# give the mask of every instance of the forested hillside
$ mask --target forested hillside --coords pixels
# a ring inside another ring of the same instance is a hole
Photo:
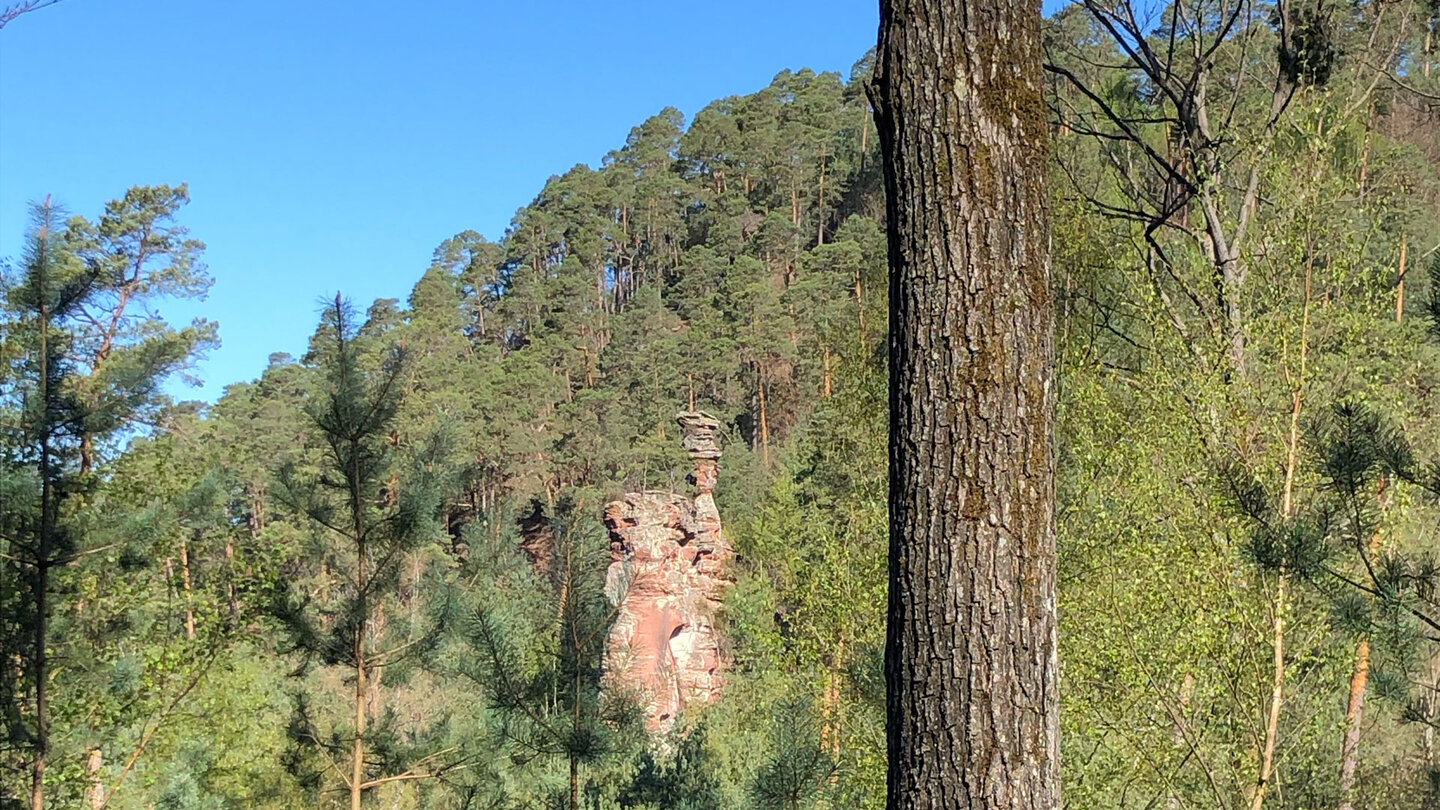
[[[136,186],[90,219],[38,204],[25,252],[6,265],[0,326],[0,766],[0,808],[27,806],[37,779],[49,806],[101,808],[623,808],[877,808],[885,805],[884,650],[887,534],[887,247],[879,147],[867,93],[869,56],[849,76],[786,70],[759,92],[717,100],[688,119],[667,107],[601,161],[553,176],[495,242],[466,230],[395,274],[417,278],[409,298],[359,305],[317,289],[317,328],[303,357],[274,354],[260,379],[232,384],[215,404],[172,402],[162,391],[224,333],[224,323],[169,324],[154,313],[160,301],[201,296],[210,284],[202,244],[185,229],[186,186]],[[1440,464],[1440,6],[1429,0],[1259,6],[1202,0],[1144,19],[1145,5],[1073,5],[1046,21],[1058,379],[1060,689],[1063,792],[1070,808],[1431,808],[1440,806]],[[603,638],[615,612],[603,593],[610,548],[600,512],[625,491],[688,489],[676,413],[714,414],[724,452],[715,494],[735,556],[717,624],[731,662],[725,694],[657,740],[623,690],[603,688]]]

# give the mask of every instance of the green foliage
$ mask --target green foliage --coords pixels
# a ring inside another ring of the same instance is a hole
[[[749,786],[749,792],[755,806],[767,810],[795,810],[811,806],[823,797],[826,779],[835,771],[835,762],[822,748],[813,706],[806,700],[791,700],[780,703],[770,724],[771,735],[765,760],[755,774]]]
[[[1388,516],[1375,494],[1406,484],[1433,496],[1440,491],[1435,462],[1420,463],[1406,436],[1371,409],[1355,401],[1341,401],[1311,426],[1309,446],[1318,480],[1311,502],[1292,519],[1280,515],[1258,482],[1241,480],[1237,485],[1237,507],[1251,519],[1251,551],[1260,565],[1302,578],[1331,600],[1336,626],[1372,643],[1371,683],[1377,695],[1399,703],[1401,716],[1420,723],[1440,724],[1427,710],[1429,699],[1424,677],[1440,643],[1440,566],[1425,530],[1413,537],[1414,527]]]
[[[201,473],[180,481],[168,469],[137,492],[126,464],[148,457],[144,448],[123,456],[113,450],[120,440],[165,414],[168,401],[159,391],[165,380],[187,365],[213,335],[213,325],[176,332],[157,316],[133,314],[155,300],[196,295],[208,284],[196,264],[202,244],[178,239],[184,229],[166,225],[184,199],[184,189],[137,187],[109,207],[98,228],[77,217],[62,226],[58,209],[47,202],[37,207],[24,266],[5,281],[1,355],[6,362],[0,394],[5,439],[0,464],[0,526],[4,526],[0,598],[6,608],[0,634],[11,667],[5,679],[6,778],[0,784],[0,797],[20,795],[22,774],[44,772],[41,794],[53,802],[97,800],[103,766],[116,762],[113,789],[119,789],[156,734],[207,676],[235,627],[195,585],[201,571],[190,560],[216,513],[216,481]],[[178,466],[198,472],[188,458]]]
[[[438,731],[405,727],[386,694],[410,674],[407,663],[436,649],[450,609],[442,591],[421,611],[415,592],[426,585],[428,561],[422,550],[442,537],[438,519],[450,487],[445,435],[435,434],[411,452],[403,465],[394,452],[395,421],[404,391],[407,357],[397,346],[375,356],[365,353],[367,336],[382,321],[375,308],[365,326],[356,325],[353,310],[338,295],[325,311],[308,359],[319,372],[320,387],[306,408],[323,452],[314,472],[301,472],[293,464],[279,470],[282,499],[313,528],[306,555],[297,559],[305,578],[278,590],[272,608],[299,659],[300,673],[313,661],[352,672],[353,718],[349,725],[328,717],[300,691],[290,726],[289,761],[300,783],[318,791],[335,776],[318,763],[350,760],[354,774],[343,781],[348,790],[370,791],[401,775],[437,774],[446,768],[437,752]]]
[[[484,690],[488,699],[495,745],[508,756],[508,764],[551,791],[554,805],[579,808],[581,784],[600,790],[591,770],[626,760],[638,743],[639,716],[625,694],[601,690],[606,640],[616,612],[606,597],[604,576],[609,546],[592,515],[575,503],[563,500],[548,517],[539,504],[523,524],[525,556],[514,543],[483,562],[477,573],[495,584],[476,588],[473,604],[461,630],[465,653],[460,659],[459,673]]]
[[[258,380],[233,384],[213,406],[173,406],[158,392],[216,340],[214,323],[173,327],[152,315],[156,302],[208,291],[200,245],[176,222],[189,195],[184,185],[133,188],[93,222],[49,215],[20,265],[5,274],[0,359],[0,647],[11,667],[0,681],[0,806],[19,795],[36,736],[32,629],[45,614],[54,660],[48,785],[53,805],[81,804],[101,786],[114,807],[325,807],[344,802],[360,670],[366,806],[405,808],[881,808],[885,792],[883,647],[887,541],[886,243],[880,163],[866,98],[871,55],[850,76],[784,70],[759,92],[716,100],[689,121],[671,107],[646,120],[597,167],[578,166],[552,177],[495,242],[466,230],[438,245],[407,298],[376,301],[363,321],[337,301],[301,359],[276,354]],[[1440,142],[1426,95],[1439,91],[1422,3],[1295,6],[1282,27],[1261,10],[1207,2],[1158,12],[1151,30],[1114,3],[1075,5],[1045,22],[1053,115],[1053,261],[1057,322],[1062,759],[1068,804],[1091,809],[1251,806],[1264,757],[1279,622],[1281,688],[1266,809],[1338,806],[1348,694],[1362,638],[1374,649],[1352,795],[1356,807],[1427,807],[1439,757],[1425,728],[1437,723],[1433,541],[1440,353],[1427,337],[1440,333]],[[601,667],[611,618],[598,505],[624,491],[680,488],[689,469],[670,420],[692,407],[717,415],[725,451],[716,497],[738,557],[718,621],[731,660],[723,699],[687,710],[673,739],[648,739],[623,688],[605,684]]]
[[[706,742],[705,726],[701,725],[686,733],[679,741],[671,755],[658,757],[649,750],[641,754],[632,780],[620,794],[617,801],[621,808],[650,808],[654,810],[720,810],[722,803],[720,780],[710,765]]]

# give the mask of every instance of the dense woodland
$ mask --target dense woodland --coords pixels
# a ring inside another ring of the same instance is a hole
[[[34,207],[26,251],[5,265],[0,325],[0,808],[30,806],[37,778],[46,806],[100,808],[657,808],[876,808],[885,805],[884,648],[887,533],[887,252],[884,193],[866,56],[849,76],[786,70],[759,92],[717,100],[690,118],[665,108],[600,162],[554,175],[497,241],[463,231],[418,260],[410,298],[357,306],[327,290],[305,355],[274,354],[260,379],[231,385],[215,404],[173,401],[162,392],[223,336],[224,324],[161,321],[153,304],[207,292],[203,237],[185,229],[186,186],[135,186],[100,211],[73,216],[48,197]],[[1045,20],[1058,393],[1059,640],[1063,796],[1071,808],[1440,808],[1440,129],[1440,6],[1433,0],[1260,4],[1199,0],[1159,8],[1090,0]],[[598,518],[604,502],[628,490],[686,488],[675,413],[696,408],[719,417],[725,446],[716,498],[738,557],[720,621],[734,663],[726,696],[661,739],[649,738],[622,694],[600,688],[608,540]],[[558,563],[535,567],[525,545],[540,530]]]

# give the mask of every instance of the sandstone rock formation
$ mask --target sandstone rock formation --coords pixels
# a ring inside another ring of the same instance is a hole
[[[607,573],[607,592],[619,609],[608,640],[605,667],[610,688],[635,690],[652,732],[667,731],[684,708],[713,702],[723,689],[726,658],[714,626],[715,610],[729,582],[725,567],[733,552],[721,533],[721,523],[713,496],[721,453],[713,437],[719,421],[704,413],[688,412],[677,415],[685,446],[696,466],[688,481],[698,490],[695,498],[659,491],[633,492],[605,507],[604,520],[611,537],[612,562]]]

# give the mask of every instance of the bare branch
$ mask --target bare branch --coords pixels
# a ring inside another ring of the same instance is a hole
[[[61,0],[25,0],[27,1],[15,4],[0,10],[0,29],[13,20],[23,14],[53,5]]]

